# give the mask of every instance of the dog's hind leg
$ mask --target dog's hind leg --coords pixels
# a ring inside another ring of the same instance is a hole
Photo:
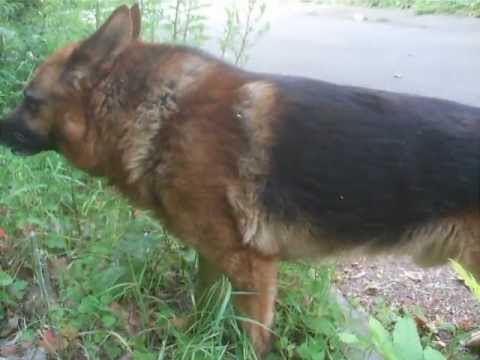
[[[469,216],[464,219],[464,226],[462,230],[464,239],[461,251],[458,257],[458,261],[480,281],[480,212],[478,212],[473,216]]]
[[[466,216],[460,217],[442,221],[442,222],[421,228],[411,234],[414,237],[422,240],[416,242],[419,246],[414,246],[413,255],[416,262],[420,265],[426,267],[444,264],[449,259],[453,259],[457,261],[470,272],[474,274],[478,281],[480,278],[480,215],[477,213]]]

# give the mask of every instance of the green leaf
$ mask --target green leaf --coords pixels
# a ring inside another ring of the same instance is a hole
[[[383,326],[378,320],[372,317],[370,317],[369,322],[369,327],[374,337],[383,341],[390,341],[390,336],[386,329]]]
[[[457,262],[453,260],[450,260],[453,268],[456,272],[458,276],[462,279],[467,286],[472,292],[477,300],[480,301],[480,285],[472,274],[465,270],[462,266],[462,265]]]
[[[78,307],[78,311],[83,314],[93,314],[97,312],[99,305],[99,300],[95,297],[90,295],[82,299],[82,300]]]
[[[65,239],[61,236],[55,235],[57,236],[51,236],[46,239],[46,246],[51,249],[64,249],[66,248],[66,244]]]
[[[331,321],[330,321],[324,317],[320,318],[311,318],[305,319],[305,322],[307,326],[317,334],[322,334],[327,336],[331,336],[335,335],[336,331]]]
[[[406,317],[399,320],[396,324],[393,333],[393,342],[396,353],[400,355],[402,359],[409,360],[423,360],[423,351],[418,333],[418,331],[414,321],[410,318]]]
[[[446,359],[441,353],[436,350],[435,350],[430,347],[426,347],[426,348],[424,351],[423,356],[424,360],[446,360]]]
[[[372,317],[369,320],[369,328],[371,332],[372,337],[372,341],[378,351],[383,355],[386,360],[400,360],[400,358],[396,355],[391,337],[387,331],[379,321]]]
[[[6,272],[0,271],[0,287],[5,287],[11,285],[13,282],[13,278],[8,274]]]
[[[102,321],[105,327],[110,328],[112,328],[116,323],[117,319],[112,315],[108,314],[103,316],[102,317]]]
[[[343,332],[338,335],[340,340],[341,341],[346,344],[355,344],[359,342],[359,341],[358,337],[354,334],[348,333]]]
[[[100,272],[96,274],[92,275],[92,281],[91,285],[94,290],[101,292],[106,290],[115,285],[120,278],[126,274],[127,270],[123,266],[117,265],[111,265],[111,266]]]
[[[23,280],[16,280],[10,287],[10,291],[18,300],[22,299],[25,293],[25,290],[28,286],[28,282],[27,282]]]
[[[148,353],[137,351],[136,350],[133,354],[133,359],[136,360],[154,360],[158,357],[156,355],[152,353]]]
[[[310,360],[323,360],[325,357],[325,348],[323,344],[310,337],[309,339],[297,348],[297,352],[301,359]]]

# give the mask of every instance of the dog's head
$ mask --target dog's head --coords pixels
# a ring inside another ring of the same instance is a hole
[[[55,150],[61,152],[78,166],[86,170],[91,170],[95,165],[92,140],[88,137],[89,121],[89,110],[86,103],[93,87],[108,75],[118,57],[134,41],[138,38],[140,30],[140,11],[136,5],[130,9],[126,6],[122,6],[115,10],[108,20],[89,38],[77,44],[68,45],[51,56],[36,70],[33,78],[24,89],[23,99],[16,109],[0,123],[0,143],[12,149],[16,153],[30,155],[49,150]]]

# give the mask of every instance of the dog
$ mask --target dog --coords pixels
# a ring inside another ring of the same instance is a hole
[[[198,50],[178,45],[145,43],[140,40],[140,13],[138,7],[120,6],[93,35],[83,41],[68,45],[51,56],[38,69],[24,91],[24,100],[0,125],[0,142],[18,154],[31,155],[50,150],[60,152],[75,166],[95,176],[105,177],[135,205],[153,211],[169,231],[199,252],[199,298],[223,273],[241,293],[235,297],[236,310],[253,320],[242,324],[260,358],[269,351],[276,293],[277,264],[282,260],[313,259],[355,251],[410,254],[420,265],[437,265],[453,257],[475,274],[480,275],[480,109],[444,100],[338,85],[310,79],[248,72]]]

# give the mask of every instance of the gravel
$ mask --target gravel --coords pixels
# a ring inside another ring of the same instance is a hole
[[[357,301],[369,312],[375,310],[380,298],[393,309],[417,312],[420,308],[427,321],[440,324],[446,322],[450,323],[468,330],[480,326],[480,305],[454,272],[449,266],[425,269],[420,268],[407,258],[401,257],[373,258],[363,258],[352,260],[340,261],[337,266],[337,274],[336,285],[344,296]]]

